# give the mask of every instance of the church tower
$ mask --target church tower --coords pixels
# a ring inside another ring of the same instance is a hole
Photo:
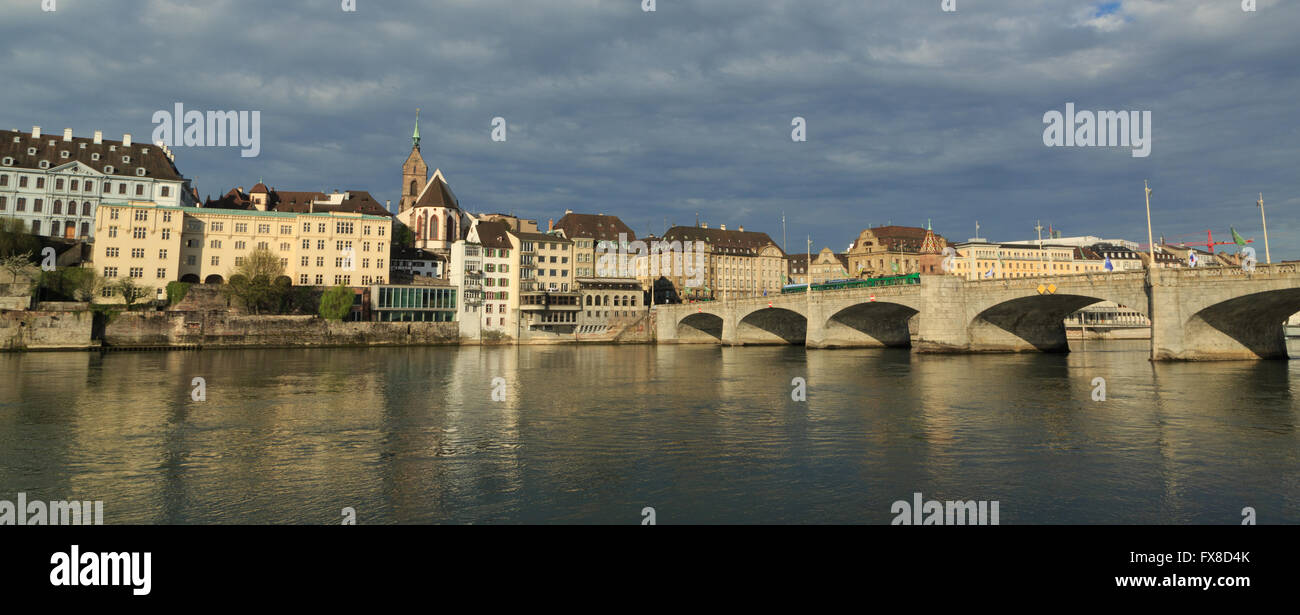
[[[403,165],[403,175],[399,213],[404,212],[411,208],[424,190],[428,175],[428,167],[421,155],[420,148],[420,136],[418,123],[419,109],[417,109],[415,128],[412,138],[413,144],[412,151]]]

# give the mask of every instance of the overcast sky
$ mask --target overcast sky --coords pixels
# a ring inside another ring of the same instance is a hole
[[[466,209],[556,220],[567,210],[619,215],[640,234],[700,220],[767,232],[780,243],[784,210],[791,252],[804,250],[804,237],[842,251],[866,225],[926,223],[950,239],[965,240],[981,225],[981,235],[995,241],[1033,238],[1036,219],[1072,233],[1147,240],[1141,182],[1151,180],[1155,235],[1194,240],[1209,228],[1225,240],[1230,226],[1263,244],[1257,197],[1264,193],[1274,260],[1300,257],[1300,145],[1296,105],[1300,94],[1300,2],[1258,0],[1256,12],[1243,12],[1241,0],[956,0],[957,12],[942,12],[940,0],[657,0],[655,12],[644,12],[641,0],[356,0],[357,12],[343,12],[340,0],[57,0],[54,12],[43,12],[41,0],[0,0],[0,128],[95,131],[150,140],[153,113],[183,101],[187,109],[261,111],[261,154],[244,159],[237,148],[175,148],[177,165],[205,197],[258,182],[291,190],[365,190],[396,205],[416,107],[420,107],[424,159],[444,173]],[[1132,157],[1132,148],[1045,147],[1043,115],[1069,102],[1082,109],[1151,111],[1153,142],[1149,157]],[[790,139],[795,116],[807,119],[807,142]],[[492,117],[506,119],[506,142],[492,141]]]

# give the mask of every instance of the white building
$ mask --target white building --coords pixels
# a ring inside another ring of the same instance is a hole
[[[61,137],[43,135],[38,125],[29,133],[0,130],[0,216],[21,219],[33,234],[88,239],[92,237],[96,210],[100,203],[193,206],[195,202],[189,181],[179,174],[170,151],[161,146],[133,143],[131,135],[125,134],[121,141],[104,140],[101,131],[95,131],[93,138],[73,138],[72,129],[65,129]]]

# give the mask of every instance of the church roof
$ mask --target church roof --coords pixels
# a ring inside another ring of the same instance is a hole
[[[458,201],[438,169],[425,187],[412,207],[439,207],[453,209],[459,209]]]

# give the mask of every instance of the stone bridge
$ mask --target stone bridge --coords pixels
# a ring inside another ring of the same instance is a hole
[[[1152,322],[1151,357],[1156,360],[1205,360],[1287,358],[1283,321],[1300,310],[1300,268],[1295,264],[1260,265],[1250,274],[1238,268],[1210,267],[970,281],[951,276],[922,276],[922,284],[801,293],[729,301],[656,306],[657,339],[661,343],[804,344],[812,348],[908,346],[919,352],[1069,352],[1063,319],[1071,313],[1094,303],[1108,300],[1145,314]]]

